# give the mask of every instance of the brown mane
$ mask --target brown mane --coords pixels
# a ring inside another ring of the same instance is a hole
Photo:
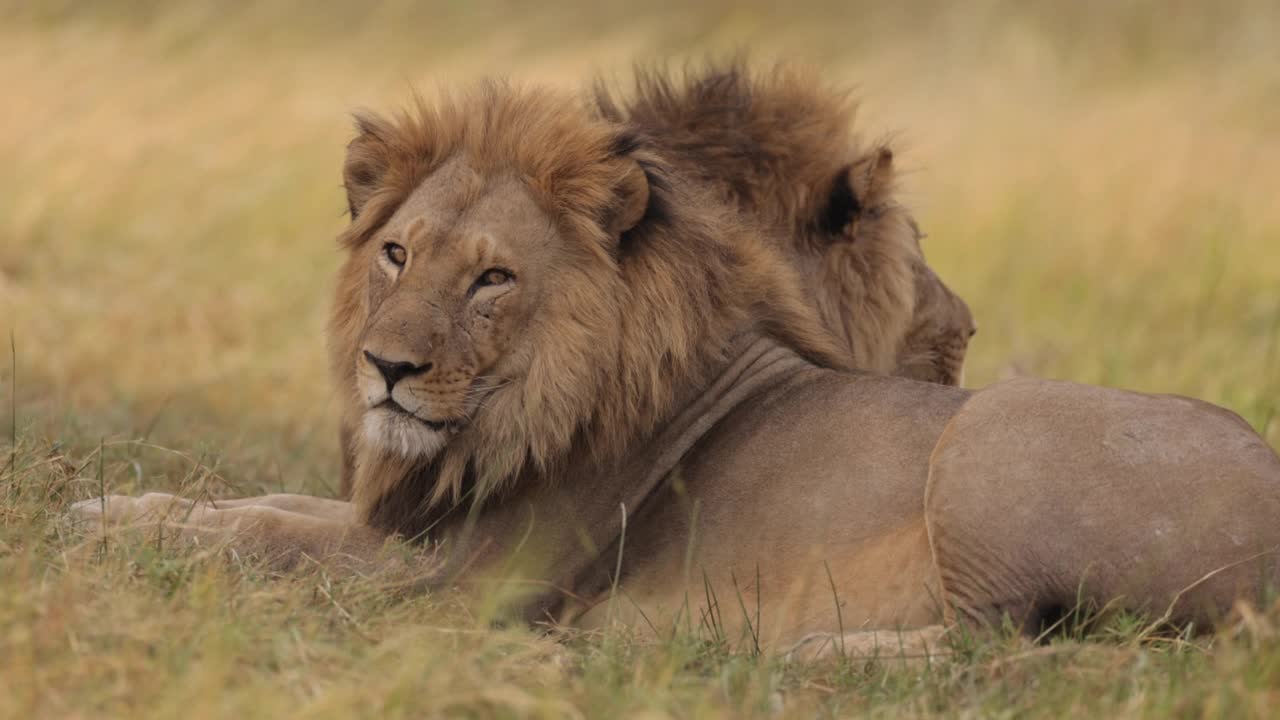
[[[751,328],[773,336],[822,365],[845,367],[839,346],[812,313],[788,264],[749,227],[697,185],[671,169],[661,153],[613,122],[599,118],[571,96],[491,82],[430,104],[418,100],[412,109],[388,119],[367,113],[357,119],[359,135],[350,145],[345,175],[354,220],[338,240],[345,249],[359,248],[442,161],[461,152],[485,179],[514,174],[522,180],[574,250],[571,281],[541,323],[547,326],[526,379],[503,386],[429,466],[419,466],[365,447],[358,436],[348,435],[354,457],[353,499],[367,523],[414,536],[442,509],[454,505],[470,490],[478,503],[513,483],[554,479],[586,456],[601,473],[620,461],[708,381],[734,336]],[[330,330],[332,365],[345,407],[344,425],[351,427],[359,408],[352,363],[365,317],[365,267],[349,261],[340,273]],[[645,217],[619,239],[604,230],[637,163],[647,179],[649,200]]]
[[[915,310],[917,266],[924,263],[910,214],[893,198],[892,155],[886,144],[864,144],[853,131],[856,106],[849,94],[823,85],[815,74],[785,65],[752,73],[739,61],[674,72],[662,69],[638,69],[629,92],[613,91],[602,82],[596,85],[595,104],[602,117],[632,126],[654,140],[680,171],[717,190],[725,200],[775,228],[771,236],[796,263],[827,326],[843,340],[854,366],[880,372],[893,371]]]

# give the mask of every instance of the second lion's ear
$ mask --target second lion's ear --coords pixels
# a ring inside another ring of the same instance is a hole
[[[842,169],[836,176],[829,190],[826,201],[817,219],[820,226],[825,233],[832,236],[843,234],[847,227],[865,213],[874,212],[888,201],[893,189],[894,174],[892,150],[882,146],[865,157]]]
[[[358,114],[355,119],[358,136],[348,144],[343,170],[343,183],[346,191],[350,216],[354,220],[383,179],[389,167],[387,146],[383,138],[387,136],[388,124],[382,117],[371,114]]]
[[[605,219],[604,228],[610,239],[616,239],[639,223],[646,214],[650,201],[650,181],[644,169],[638,161],[628,161],[623,176],[615,188],[614,199]]]

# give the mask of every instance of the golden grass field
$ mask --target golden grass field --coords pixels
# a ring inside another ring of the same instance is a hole
[[[700,635],[654,644],[619,635],[558,640],[520,628],[492,629],[484,614],[444,596],[390,596],[373,580],[332,581],[319,570],[268,579],[249,566],[148,544],[103,547],[70,533],[59,519],[66,504],[107,490],[178,489],[228,495],[280,490],[329,493],[337,486],[335,403],[326,379],[324,327],[343,216],[340,164],[355,107],[393,108],[419,90],[491,73],[576,87],[600,72],[624,76],[633,60],[676,61],[750,49],[754,58],[808,61],[834,81],[858,87],[866,136],[895,138],[930,263],[972,306],[982,329],[971,349],[967,384],[978,387],[1015,372],[1198,396],[1232,408],[1280,447],[1280,4],[1272,2],[909,2],[888,10],[867,2],[727,3],[601,3],[530,10],[513,3],[385,3],[0,2],[0,161],[0,655],[0,717],[501,717],[1002,716],[1266,716],[1280,706],[1280,608],[1246,609],[1214,635],[1151,638],[1133,618],[1031,649],[1011,638],[986,639],[929,668],[846,662],[794,666]]]

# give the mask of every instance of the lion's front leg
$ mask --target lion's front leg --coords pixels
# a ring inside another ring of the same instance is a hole
[[[227,509],[253,506],[270,507],[294,513],[356,525],[358,517],[354,505],[350,502],[304,495],[279,493],[262,496],[227,500],[208,500],[208,504],[217,509]]]
[[[163,493],[149,493],[139,497],[114,495],[80,502],[72,506],[72,514],[89,530],[157,526],[165,533],[173,533],[203,546],[226,547],[244,556],[256,556],[277,569],[291,568],[305,557],[339,569],[365,571],[378,568],[385,560],[384,549],[388,535],[355,522],[349,504],[302,496],[277,495],[218,502],[196,502]]]

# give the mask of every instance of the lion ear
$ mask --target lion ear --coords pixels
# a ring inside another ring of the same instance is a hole
[[[894,186],[893,152],[887,147],[882,146],[867,156],[844,168],[838,173],[830,189],[824,206],[819,215],[819,224],[828,235],[841,235],[847,227],[865,213],[881,207],[888,201]]]
[[[358,136],[348,144],[343,171],[343,180],[347,195],[348,207],[352,219],[354,220],[383,179],[389,167],[388,156],[388,147],[384,139],[387,135],[388,123],[377,115],[360,113],[354,117]]]
[[[627,163],[624,176],[615,188],[614,200],[606,215],[604,228],[610,238],[617,238],[637,225],[644,218],[650,202],[650,181],[644,169],[639,162],[632,160]]]

